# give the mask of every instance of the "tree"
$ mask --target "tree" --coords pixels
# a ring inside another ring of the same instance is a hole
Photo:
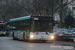
[[[57,3],[57,6],[55,10],[56,12],[57,10],[60,16],[60,28],[64,27],[63,26],[63,21],[64,15],[63,17],[64,11],[64,10],[68,10],[64,8],[68,6],[68,4],[70,4],[74,1],[75,1],[75,0],[71,0],[69,1],[71,2],[67,2],[70,0],[61,0],[59,2],[55,2]],[[63,2],[65,1],[65,3]],[[57,1],[58,0],[56,0],[56,1]],[[66,14],[66,13],[65,12],[65,14]]]
[[[17,18],[17,17],[25,16],[25,15],[30,15],[31,13],[32,15],[51,15],[52,14],[52,4],[51,4],[52,0],[0,0],[0,16],[1,18],[0,19],[2,18],[4,21],[9,21],[9,19],[11,19],[11,18]],[[63,15],[63,10],[65,6],[73,1],[69,2],[69,3],[66,2],[64,5],[63,2],[61,0],[53,0],[53,6],[54,8],[53,8],[53,14],[54,14],[59,11],[59,13],[61,17],[60,18],[61,18],[61,22],[62,22],[62,18],[64,17],[62,15]],[[61,5],[63,5],[62,7]],[[61,3],[62,2],[62,4]],[[62,8],[63,7],[63,8]],[[62,8],[62,9],[61,8]],[[61,13],[60,13],[61,12]],[[66,13],[65,14],[66,14]]]
[[[73,16],[69,15],[65,18],[65,23],[67,26],[71,26],[74,22],[74,20]]]

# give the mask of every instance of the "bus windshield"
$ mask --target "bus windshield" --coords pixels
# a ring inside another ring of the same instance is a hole
[[[0,31],[5,31],[5,25],[0,25]]]
[[[53,27],[52,20],[52,19],[47,18],[43,18],[40,20],[35,20],[35,28],[34,26],[35,30],[34,28],[35,31],[39,31],[43,32],[44,31],[48,32],[52,30],[52,25]]]

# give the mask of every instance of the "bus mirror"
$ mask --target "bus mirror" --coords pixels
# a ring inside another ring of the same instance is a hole
[[[13,29],[16,29],[16,27],[13,27]]]

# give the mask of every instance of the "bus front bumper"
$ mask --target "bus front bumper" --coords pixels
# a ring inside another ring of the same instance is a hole
[[[41,35],[43,36],[37,36],[31,35],[29,38],[29,40],[37,40],[42,41],[42,40],[46,41],[55,40],[55,38],[52,34],[51,36],[46,35],[48,36],[44,35],[45,36]]]
[[[5,33],[0,33],[0,35],[5,35]]]
[[[53,41],[54,39],[42,38],[35,38],[37,39],[33,38],[35,39],[28,39],[31,41],[35,40],[36,41]]]

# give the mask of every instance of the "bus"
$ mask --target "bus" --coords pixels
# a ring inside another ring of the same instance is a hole
[[[12,31],[12,35],[13,39],[18,39],[26,41],[30,40],[28,41],[38,40],[45,41],[49,40],[53,40],[54,38],[53,33],[52,35],[53,31],[54,20],[52,16],[43,16],[39,15],[41,16],[37,15],[28,15],[30,16],[26,16],[17,18],[10,19],[9,24],[11,26],[16,27],[10,31]]]
[[[6,35],[7,30],[8,31],[7,27],[7,23],[3,22],[0,22],[0,35]]]

